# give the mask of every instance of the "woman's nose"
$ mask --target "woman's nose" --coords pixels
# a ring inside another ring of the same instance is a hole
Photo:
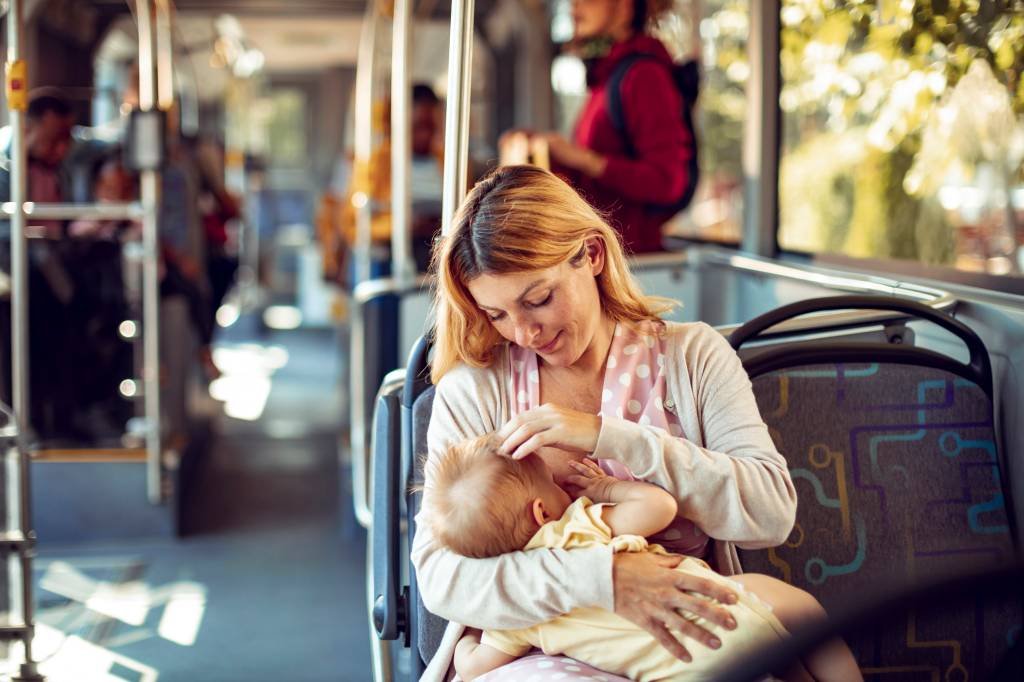
[[[530,347],[540,332],[540,325],[528,320],[518,320],[515,324],[515,343],[521,347]]]

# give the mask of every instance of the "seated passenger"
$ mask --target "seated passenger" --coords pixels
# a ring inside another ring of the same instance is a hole
[[[427,438],[428,460],[423,505],[431,507],[433,463],[452,445],[497,431],[501,453],[517,458],[533,453],[541,455],[560,483],[569,455],[618,460],[640,478],[663,488],[677,500],[681,521],[693,526],[688,538],[674,528],[655,540],[676,552],[668,557],[646,552],[613,552],[605,545],[511,553],[488,559],[467,559],[437,542],[429,523],[417,523],[411,554],[424,607],[449,622],[423,677],[428,682],[446,680],[455,648],[467,625],[492,631],[536,626],[579,608],[601,607],[641,627],[678,659],[691,660],[694,647],[722,648],[719,636],[683,614],[694,613],[724,629],[734,629],[735,621],[723,604],[733,603],[734,589],[672,569],[686,556],[704,559],[722,576],[741,572],[737,548],[754,549],[783,544],[793,528],[797,496],[785,462],[768,433],[740,359],[719,332],[702,323],[677,323],[660,319],[673,302],[645,295],[629,272],[619,238],[601,216],[563,181],[533,166],[499,168],[468,193],[449,231],[436,246],[435,341],[430,373],[435,389]],[[542,654],[530,656],[542,667],[560,665]]]
[[[666,555],[664,548],[643,539],[665,528],[676,519],[677,501],[663,489],[644,482],[619,480],[606,474],[593,460],[584,458],[568,462],[575,473],[566,478],[576,500],[558,485],[543,458],[532,454],[517,461],[497,454],[500,442],[492,434],[454,445],[434,464],[431,503],[424,511],[436,538],[452,552],[479,559],[522,550],[610,545],[613,552],[645,552]],[[549,655],[567,655],[598,668],[636,680],[707,679],[710,672],[737,660],[743,653],[787,635],[787,627],[796,627],[824,617],[823,609],[811,595],[769,576],[749,574],[727,579],[715,573],[701,559],[687,557],[674,569],[703,579],[730,585],[737,589],[737,602],[726,606],[739,627],[729,631],[690,613],[687,617],[714,631],[722,641],[721,649],[692,648],[694,660],[685,662],[672,655],[644,630],[614,613],[598,608],[583,608],[529,628],[466,633],[455,649],[455,667],[461,678],[468,681],[515,660],[537,646]],[[851,652],[839,639],[812,653],[803,663],[814,679],[844,681],[862,679]],[[787,675],[787,679],[806,679],[806,672],[798,667]]]

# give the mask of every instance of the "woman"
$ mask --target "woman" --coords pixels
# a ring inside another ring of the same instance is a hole
[[[663,323],[658,318],[672,303],[644,296],[630,276],[617,235],[588,204],[560,179],[534,166],[501,167],[474,187],[460,208],[453,231],[437,245],[436,340],[432,371],[436,389],[428,435],[428,491],[432,458],[454,443],[498,429],[504,453],[516,457],[537,450],[554,470],[567,471],[568,451],[619,461],[629,474],[662,486],[677,499],[681,515],[678,537],[725,575],[740,571],[734,543],[750,549],[783,543],[794,524],[796,497],[783,457],[776,451],[761,419],[745,371],[727,342],[708,325]],[[423,601],[429,610],[457,624],[496,629],[530,626],[581,606],[601,606],[645,627],[670,651],[687,661],[687,646],[716,645],[713,635],[681,617],[679,610],[696,613],[726,628],[730,625],[725,609],[686,593],[686,589],[729,603],[731,592],[669,571],[680,559],[611,553],[605,549],[544,550],[480,560],[464,558],[440,549],[424,523],[419,523],[412,552]],[[463,627],[451,625],[425,679],[442,679]],[[651,357],[624,379],[615,357]],[[698,641],[682,644],[668,633],[670,627]],[[626,400],[609,414],[604,403],[615,399]],[[630,393],[637,386],[651,386],[646,395]]]
[[[683,100],[672,73],[673,61],[661,41],[645,32],[652,21],[671,4],[662,0],[574,0],[572,7],[576,43],[587,64],[588,98],[578,118],[572,142],[553,132],[545,135],[554,171],[565,178],[593,205],[609,214],[610,222],[618,229],[629,252],[661,251],[661,227],[674,211],[657,208],[676,204],[683,195],[696,167],[689,164],[697,151],[692,132],[683,122]],[[618,95],[622,112],[621,129],[615,125],[610,109],[610,95]],[[614,85],[616,70],[627,60],[635,60],[621,76],[617,94],[608,92]]]

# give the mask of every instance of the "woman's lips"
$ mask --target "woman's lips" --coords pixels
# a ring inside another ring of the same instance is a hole
[[[536,352],[545,353],[550,353],[554,348],[562,332],[560,330],[551,341],[543,346],[536,347]]]

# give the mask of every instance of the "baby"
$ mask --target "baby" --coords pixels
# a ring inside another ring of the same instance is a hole
[[[555,482],[545,462],[535,454],[517,461],[498,455],[494,436],[486,436],[453,446],[433,461],[427,517],[437,540],[452,551],[468,557],[485,558],[516,551],[543,548],[575,548],[607,543],[615,551],[666,553],[662,548],[643,539],[664,529],[677,515],[676,499],[657,486],[639,481],[624,481],[608,476],[591,460],[569,462],[576,473],[567,480],[575,489],[575,500]],[[692,662],[679,661],[642,628],[601,608],[582,608],[531,628],[466,634],[455,651],[455,669],[466,682],[521,657],[535,647],[550,655],[565,655],[598,668],[636,680],[701,679],[759,645],[786,637],[789,630],[825,615],[819,603],[806,592],[768,576],[751,574],[723,578],[698,559],[687,556],[675,569],[729,586],[737,591],[738,603],[724,606],[737,623],[735,630],[727,630],[689,613],[683,615],[716,635],[723,644],[715,650],[689,646]],[[786,679],[803,680],[843,681],[863,679],[851,653],[842,640],[835,640],[813,652],[794,670],[784,672]]]

